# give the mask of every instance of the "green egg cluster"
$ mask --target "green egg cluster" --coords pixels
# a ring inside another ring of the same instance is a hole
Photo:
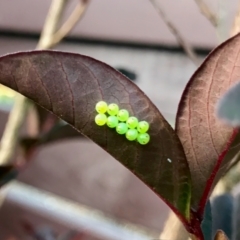
[[[118,105],[114,103],[109,104],[109,106],[105,101],[101,101],[96,104],[95,108],[98,113],[95,118],[95,122],[98,126],[102,126],[106,125],[110,128],[114,129],[115,128],[117,133],[121,135],[125,135],[126,139],[130,141],[136,141],[140,144],[142,145],[146,145],[150,140],[150,136],[147,132],[149,129],[149,123],[145,121],[139,121],[136,117],[132,116],[129,116],[129,112],[125,109],[119,109]]]

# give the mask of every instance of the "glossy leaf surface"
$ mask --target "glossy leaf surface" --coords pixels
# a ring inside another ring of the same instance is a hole
[[[182,218],[189,219],[190,189],[190,175],[188,166],[181,143],[174,131],[146,95],[133,83],[124,76],[109,66],[92,58],[76,54],[51,51],[34,51],[32,52],[25,52],[4,56],[0,60],[0,82],[28,97],[46,109],[52,112],[73,126],[79,131],[103,148],[130,170],[152,189]],[[94,119],[96,114],[95,109],[95,104],[102,100],[111,103],[116,103],[122,108],[127,109],[131,115],[136,116],[140,119],[148,121],[150,125],[149,133],[151,136],[151,140],[147,145],[143,146],[134,141],[130,142],[120,135],[114,130],[104,126],[100,127],[95,124]]]
[[[231,159],[238,151],[240,147],[232,147],[231,154],[226,157],[226,154],[237,133],[233,128],[223,124],[216,116],[216,104],[229,87],[238,81],[240,76],[240,34],[228,40],[213,50],[200,67],[199,67],[190,80],[183,94],[178,111],[176,125],[176,131],[182,143],[188,160],[192,178],[192,206],[202,217],[204,208],[210,194],[217,182],[225,172]]]

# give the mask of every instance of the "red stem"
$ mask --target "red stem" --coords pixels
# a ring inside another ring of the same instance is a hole
[[[198,213],[192,210],[191,211],[191,222],[189,228],[187,229],[189,233],[193,234],[196,238],[198,240],[204,240],[204,238],[201,227],[202,218],[199,218]]]

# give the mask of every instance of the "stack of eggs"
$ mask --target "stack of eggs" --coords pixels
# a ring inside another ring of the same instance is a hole
[[[119,109],[118,105],[113,103],[108,105],[105,101],[101,101],[97,103],[95,108],[98,113],[96,117],[95,118],[95,122],[98,126],[102,126],[106,125],[111,128],[116,128],[116,131],[118,134],[125,135],[128,140],[131,141],[137,140],[139,144],[145,145],[150,141],[150,137],[148,133],[147,132],[149,128],[149,123],[145,121],[138,121],[138,119],[137,118],[133,116],[129,117],[129,113],[127,110],[123,109]]]

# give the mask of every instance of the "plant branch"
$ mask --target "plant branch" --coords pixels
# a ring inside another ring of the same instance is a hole
[[[19,132],[27,114],[27,110],[30,103],[27,98],[26,98],[21,95],[17,94],[15,100],[14,107],[10,113],[9,118],[4,131],[1,142],[0,161],[0,165],[5,165],[9,164],[13,155],[15,148],[16,150],[17,143],[19,139]],[[52,0],[52,2],[47,16],[41,36],[38,44],[36,49],[46,49],[49,44],[52,40],[52,37],[56,30],[58,25],[59,19],[60,19],[66,4],[67,0]]]
[[[70,16],[57,32],[53,35],[52,40],[53,41],[49,42],[48,48],[50,48],[58,43],[73,29],[79,20],[83,17],[88,5],[90,1],[88,0],[82,0],[84,1],[80,1]]]
[[[52,39],[57,28],[62,15],[63,11],[68,0],[52,0],[52,4],[51,5],[47,16],[45,22],[40,38],[39,42],[36,48],[39,49],[47,49],[49,45],[52,41]]]
[[[195,1],[198,6],[200,11],[211,23],[214,27],[217,27],[218,23],[218,19],[216,15],[216,14],[213,13],[206,3],[202,0],[195,0]]]
[[[17,181],[12,181],[11,183],[4,186],[0,192],[0,197],[1,203],[5,202],[9,202],[22,209],[32,212],[37,215],[44,216],[44,218],[58,223],[70,229],[83,231],[87,233],[91,233],[92,236],[103,239],[120,240],[129,240],[133,239],[138,240],[143,240],[156,239],[157,233],[150,229],[124,221],[115,219],[100,211],[60,197],[49,192],[43,191]]]
[[[186,230],[184,226],[176,215],[172,210],[171,212],[170,210],[169,215],[165,223],[164,228],[161,234],[160,235],[159,239],[184,240],[188,240],[189,238],[189,234]]]
[[[237,12],[235,16],[234,20],[230,34],[230,36],[233,36],[240,32],[240,4],[239,4]]]
[[[160,239],[170,239],[175,240],[173,239],[181,240],[191,239],[188,237],[190,237],[188,233],[183,225],[179,219],[175,214],[174,212],[170,211],[169,215],[166,222],[163,230],[159,238]],[[182,46],[188,56],[193,62],[196,66],[198,66],[200,62],[197,56],[192,48],[189,44],[184,38],[178,30],[168,18],[166,14],[163,10],[161,6],[158,4],[156,0],[150,0],[152,4],[155,8],[163,20],[175,37],[180,45]]]
[[[184,38],[177,28],[168,18],[162,7],[161,7],[157,1],[158,0],[150,0],[150,1],[157,11],[161,17],[162,19],[168,27],[169,29],[173,34],[180,45],[185,51],[187,55],[193,62],[196,66],[199,66],[200,62],[192,47]]]
[[[10,162],[17,144],[19,132],[27,112],[29,101],[26,99],[21,95],[16,95],[15,98],[15,102],[12,110],[10,113],[2,138],[1,142],[0,161],[0,165],[8,165]]]

